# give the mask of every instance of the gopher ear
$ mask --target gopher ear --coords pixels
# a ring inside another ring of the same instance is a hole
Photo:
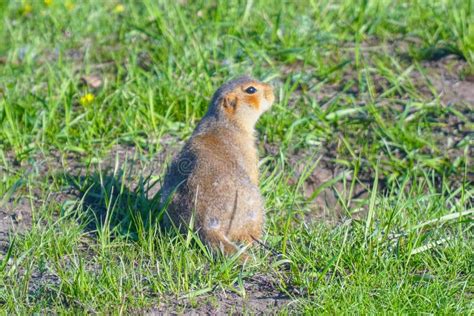
[[[237,97],[233,95],[227,95],[223,97],[221,101],[221,106],[226,110],[230,112],[235,112],[235,111],[237,107]]]

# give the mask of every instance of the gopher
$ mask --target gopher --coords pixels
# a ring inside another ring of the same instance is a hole
[[[275,99],[272,87],[270,85],[246,76],[231,81],[223,85],[214,93],[207,112],[198,125],[190,138],[168,168],[163,185],[160,204],[164,210],[164,223],[166,227],[175,226],[183,232],[190,228],[194,229],[202,240],[213,249],[220,249],[226,254],[231,254],[239,250],[239,245],[248,245],[261,238],[264,221],[264,202],[258,187],[258,157],[254,127],[259,117],[271,107]]]

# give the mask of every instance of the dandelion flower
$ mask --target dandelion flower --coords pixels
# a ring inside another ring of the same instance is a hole
[[[72,11],[74,9],[75,5],[74,3],[70,1],[66,1],[65,6],[68,11]]]
[[[95,97],[93,94],[89,93],[88,93],[84,95],[80,98],[80,104],[84,106],[86,106],[90,104],[94,101]]]
[[[33,9],[31,5],[29,3],[25,3],[22,8],[22,10],[21,10],[23,15],[27,15],[31,13]]]
[[[50,6],[53,2],[53,0],[44,0],[44,4],[47,6]]]
[[[124,12],[125,10],[125,6],[122,4],[117,4],[114,9],[114,12],[118,14]]]

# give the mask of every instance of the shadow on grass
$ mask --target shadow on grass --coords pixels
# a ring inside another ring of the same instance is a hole
[[[75,215],[80,223],[84,225],[86,231],[94,233],[106,231],[110,232],[111,237],[121,236],[137,240],[140,234],[158,226],[162,217],[159,208],[160,192],[150,196],[150,192],[156,186],[158,181],[152,181],[150,176],[145,178],[141,176],[135,183],[127,184],[129,177],[124,169],[116,170],[109,169],[104,171],[96,172],[89,175],[77,175],[65,174],[64,178],[67,183],[72,188],[72,192],[80,201]]]

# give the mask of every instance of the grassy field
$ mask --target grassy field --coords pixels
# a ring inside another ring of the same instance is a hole
[[[151,313],[170,312],[231,313],[411,313],[470,314],[474,312],[473,132],[474,126],[474,0],[364,1],[176,1],[16,1],[0,0],[0,312],[5,313]],[[251,249],[252,259],[242,266],[237,259],[213,255],[192,234],[182,235],[161,231],[157,222],[159,190],[165,168],[205,112],[212,93],[220,84],[243,73],[273,83],[278,101],[257,125],[261,167],[260,186],[266,201],[265,245]]]

